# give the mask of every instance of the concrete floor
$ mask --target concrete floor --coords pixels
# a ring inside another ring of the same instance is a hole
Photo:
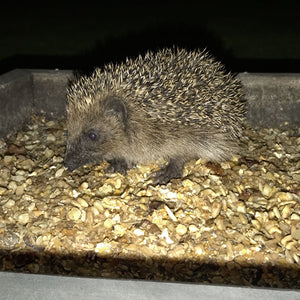
[[[15,299],[13,300],[24,299],[54,299],[58,300],[63,299],[92,299],[145,300],[170,299],[174,300],[191,299],[213,299],[217,300],[230,299],[236,299],[251,300],[253,299],[292,300],[300,299],[300,291],[269,289],[246,288],[225,286],[179,283],[165,283],[135,280],[118,280],[87,278],[80,278],[56,276],[36,275],[0,272],[0,299]]]

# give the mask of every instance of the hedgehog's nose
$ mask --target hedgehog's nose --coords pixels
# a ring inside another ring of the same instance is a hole
[[[74,162],[76,161],[72,158],[72,156],[67,153],[66,154],[64,160],[64,165],[67,169],[70,173],[71,172],[77,168],[78,167],[78,163]]]
[[[70,162],[65,160],[64,163],[64,165],[67,169],[67,171],[71,172],[76,169],[75,165]]]

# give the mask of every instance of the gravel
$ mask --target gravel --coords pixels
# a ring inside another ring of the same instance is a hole
[[[175,179],[165,186],[153,186],[147,177],[165,162],[160,161],[147,165],[141,165],[129,171],[126,175],[105,173],[106,162],[96,165],[82,167],[70,173],[62,166],[66,142],[64,121],[48,121],[40,116],[35,116],[23,131],[0,141],[0,270],[36,273],[118,278],[127,278],[180,281],[288,288],[300,288],[300,128],[286,130],[274,129],[246,129],[241,141],[242,147],[241,155],[235,156],[229,161],[218,163],[202,160],[192,161],[184,166],[183,179]]]

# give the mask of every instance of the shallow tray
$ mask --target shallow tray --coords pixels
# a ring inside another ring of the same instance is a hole
[[[55,295],[60,294],[62,300],[74,294],[73,286],[79,299],[86,297],[95,297],[105,294],[104,298],[135,299],[156,299],[158,295],[164,298],[181,299],[185,297],[192,299],[197,296],[212,297],[217,299],[232,298],[237,298],[251,299],[266,296],[273,299],[296,299],[300,296],[298,291],[245,288],[182,283],[165,283],[134,280],[116,280],[77,278],[67,278],[60,276],[33,275],[2,272],[0,276],[0,285],[3,293],[15,299],[29,296],[31,292],[36,291],[36,296]],[[63,70],[14,70],[0,77],[0,137],[4,137],[9,133],[21,128],[33,113],[42,113],[51,118],[63,118],[65,114],[65,102],[66,88],[73,75],[71,71]],[[300,74],[253,74],[243,73],[238,75],[245,88],[245,96],[247,100],[247,119],[250,125],[264,127],[291,127],[300,125]],[[83,286],[87,289],[77,289],[78,286]]]

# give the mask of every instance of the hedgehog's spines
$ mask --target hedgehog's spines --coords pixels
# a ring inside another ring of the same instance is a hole
[[[168,120],[185,124],[195,122],[199,117],[203,121],[208,116],[204,114],[201,115],[202,110],[193,110],[191,114],[186,114],[184,119],[179,120],[178,115],[184,116],[183,112],[192,105],[199,103],[196,107],[211,106],[216,108],[220,107],[222,101],[231,101],[234,107],[235,98],[240,98],[240,84],[234,79],[230,73],[225,74],[223,65],[217,61],[204,50],[188,51],[177,48],[171,49],[167,48],[155,53],[148,51],[143,58],[140,54],[135,61],[128,57],[125,62],[117,65],[112,64],[108,64],[102,69],[97,68],[91,77],[83,77],[75,84],[69,94],[69,98],[81,98],[81,110],[85,103],[88,107],[94,105],[93,100],[97,99],[96,95],[108,90],[132,95],[131,101],[136,101],[137,105],[147,108],[151,104],[151,110],[162,113],[161,120]],[[187,98],[189,95],[194,102]],[[203,85],[197,89],[198,84]],[[226,118],[224,114],[220,119]],[[222,122],[217,122],[219,127]],[[239,113],[238,107],[236,112]],[[212,101],[215,97],[216,101]]]

